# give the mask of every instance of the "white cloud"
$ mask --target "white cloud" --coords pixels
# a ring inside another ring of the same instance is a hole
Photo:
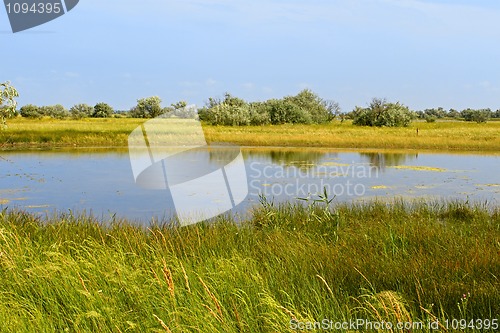
[[[146,18],[158,24],[198,24],[203,21],[233,26],[245,26],[250,29],[267,29],[267,25],[280,26],[289,30],[300,24],[334,23],[340,25],[339,29],[355,27],[363,29],[382,28],[405,31],[426,36],[472,35],[491,36],[500,36],[500,5],[491,5],[487,7],[479,2],[444,2],[436,0],[353,0],[347,1],[333,0],[329,1],[323,0],[300,1],[296,0],[170,0],[166,1],[148,0],[137,1],[127,0],[114,0],[108,1],[88,0],[81,4],[82,10],[105,12],[109,15],[135,19]],[[331,25],[324,29],[333,29]]]
[[[217,83],[217,81],[211,78],[210,78],[206,80],[205,83],[207,86],[211,87],[216,85]]]
[[[482,6],[480,2],[460,3],[445,3],[434,0],[377,0],[391,7],[393,15],[399,11],[401,15],[398,21],[402,26],[415,32],[429,34],[435,37],[439,35],[447,35],[464,36],[468,35],[481,36],[500,36],[500,7],[493,8]]]
[[[245,83],[241,86],[244,86],[242,87],[248,90],[253,90],[255,88],[255,84],[251,82],[246,82],[248,83]]]
[[[183,82],[179,82],[179,86],[184,87],[190,88],[193,87],[199,87],[200,85],[200,83],[199,82],[191,81],[181,81]]]
[[[69,78],[76,78],[80,77],[80,74],[75,72],[67,71],[66,73],[65,71],[65,76]]]

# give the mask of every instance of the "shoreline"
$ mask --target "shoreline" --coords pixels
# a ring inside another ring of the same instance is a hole
[[[247,146],[243,145],[238,147],[243,151],[270,151],[274,150],[293,151],[300,151],[302,150],[322,152],[369,153],[395,154],[411,154],[413,153],[432,154],[468,155],[500,156],[500,150],[448,150],[412,148],[360,148],[338,147],[290,146]],[[52,152],[56,151],[65,152],[86,152],[105,153],[109,151],[118,152],[128,152],[128,146],[76,146],[54,145],[22,145],[16,146],[0,147],[0,152],[26,152],[43,151]],[[221,149],[225,146],[211,146]]]
[[[330,123],[321,125],[293,125],[239,126],[211,126],[203,124],[206,139],[208,143],[230,143],[244,148],[281,149],[323,149],[349,151],[403,151],[453,153],[500,153],[500,122],[493,121],[485,124],[451,121],[444,121],[432,123],[415,122],[408,127],[396,128],[357,127],[348,122],[334,121]],[[130,118],[111,118],[72,120],[43,119],[39,120],[17,118],[9,120],[7,129],[0,131],[0,151],[8,151],[38,149],[103,148],[126,148],[128,144],[128,137],[131,132],[147,120]],[[416,136],[417,126],[420,132]]]

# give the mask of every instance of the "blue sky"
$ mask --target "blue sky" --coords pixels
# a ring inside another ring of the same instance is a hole
[[[165,106],[180,100],[201,105],[211,96],[222,96],[226,91],[250,101],[281,97],[298,93],[302,88],[310,88],[324,98],[337,101],[345,112],[357,105],[364,106],[374,97],[384,97],[391,101],[399,101],[416,110],[433,107],[463,109],[468,107],[500,109],[500,1],[404,0],[305,0],[180,0],[176,1],[130,0],[82,0],[73,10],[60,18],[28,31],[12,34],[5,9],[0,7],[0,39],[2,47],[0,62],[0,81],[10,80],[20,92],[19,104],[46,105],[60,103],[68,108],[77,103],[107,102],[116,109],[127,110],[136,104],[138,98],[156,95],[161,97]]]

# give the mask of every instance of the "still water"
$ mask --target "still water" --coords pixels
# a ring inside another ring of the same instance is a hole
[[[242,154],[246,175],[231,179],[224,173],[226,184],[235,192],[239,191],[242,202],[237,202],[233,211],[243,214],[258,203],[262,195],[275,202],[296,201],[300,198],[315,198],[325,190],[337,201],[355,201],[394,197],[436,199],[466,199],[499,205],[500,201],[500,155],[400,152],[379,152],[339,151],[324,149],[278,149],[244,148]],[[95,150],[0,152],[0,206],[21,209],[45,216],[61,212],[90,213],[103,219],[115,216],[143,223],[169,218],[175,214],[172,192],[161,188],[141,187],[135,181],[128,150]],[[223,148],[210,151],[186,153],[182,155],[184,167],[176,169],[177,174],[182,176],[198,172],[196,166],[207,164],[211,170],[216,170],[228,163],[227,154],[232,155]],[[203,188],[195,187],[197,193],[184,193],[184,200],[189,205],[190,197],[201,196],[216,205],[225,198],[218,199],[213,193],[219,185],[215,184]]]

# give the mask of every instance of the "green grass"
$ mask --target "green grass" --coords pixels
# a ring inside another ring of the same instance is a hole
[[[375,128],[354,126],[349,122],[341,123],[337,121],[330,124],[320,125],[294,125],[229,127],[203,125],[208,142],[227,142],[244,146],[276,146],[346,148],[399,149],[476,151],[500,151],[500,121],[482,124],[453,121],[446,121],[433,123],[415,122],[408,128]],[[18,118],[9,120],[8,129],[0,132],[0,147],[5,149],[33,147],[126,147],[129,134],[146,120],[125,118],[69,120],[54,120],[50,119],[34,120]]]
[[[127,144],[128,136],[134,129],[145,121],[144,119],[120,118],[92,118],[77,120],[33,119],[16,118],[8,121],[8,127],[5,131],[0,131],[0,147],[7,148],[46,147],[125,147]]]
[[[360,318],[376,321],[414,321],[498,318],[500,313],[500,212],[498,208],[460,202],[375,202],[360,204],[338,204],[327,209],[319,204],[305,207],[291,204],[277,206],[264,200],[248,220],[237,226],[229,217],[218,219],[214,224],[199,224],[183,228],[159,226],[140,228],[123,221],[99,222],[87,216],[62,215],[47,222],[29,214],[4,210],[0,216],[0,332],[290,332],[290,320],[320,321],[326,318],[335,322]]]
[[[297,125],[230,127],[205,127],[205,132],[209,140],[215,142],[227,142],[247,146],[282,146],[299,147],[303,146],[314,147],[347,148],[398,149],[482,151],[500,151],[500,122],[491,122],[484,124],[450,121],[432,123],[416,122],[406,128],[384,128],[355,126],[348,122],[335,122],[325,125]],[[419,131],[417,136],[417,127]]]

